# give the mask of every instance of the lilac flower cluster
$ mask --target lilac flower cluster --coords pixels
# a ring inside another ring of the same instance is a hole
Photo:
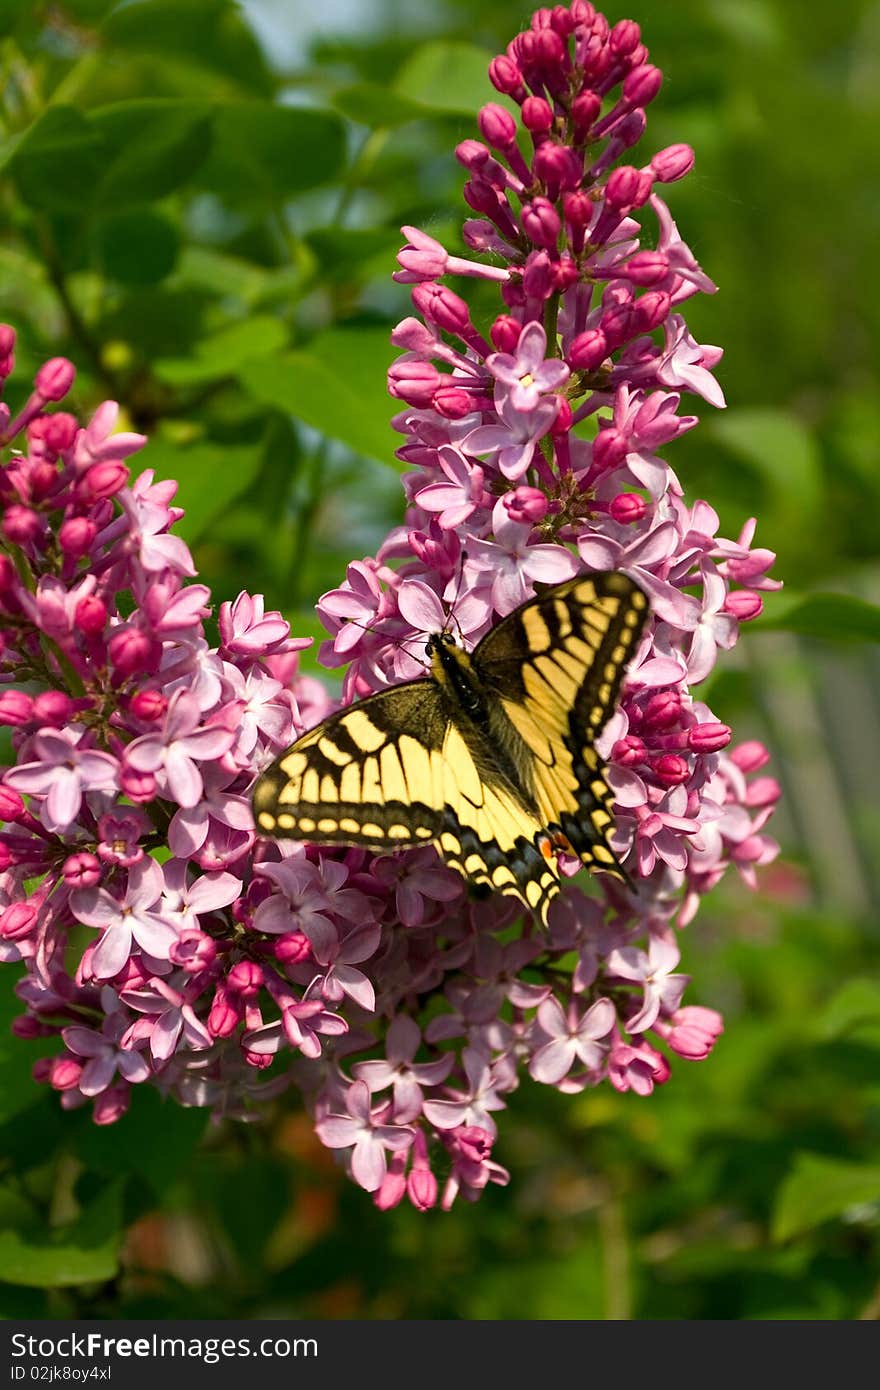
[[[343,1154],[352,1177],[385,1209],[406,1198],[421,1211],[508,1180],[493,1154],[496,1118],[523,1073],[570,1094],[603,1082],[644,1096],[670,1076],[670,1056],[706,1058],[723,1026],[714,1010],[684,1004],[676,934],[731,863],[750,881],[777,848],[762,831],[780,791],[756,742],[729,749],[730,731],[690,692],[760,609],[772,553],[752,547],[754,522],[728,542],[706,502],[687,507],[677,477],[656,451],[697,422],[678,413],[682,388],[723,405],[712,371],[721,351],[695,344],[677,307],[693,293],[713,290],[653,189],[688,172],[691,150],[675,145],[641,168],[618,161],[637,142],[661,80],[631,21],[609,27],[587,2],[540,12],[489,70],[495,86],[516,103],[531,155],[508,108],[492,103],[479,114],[485,144],[466,140],[457,153],[467,169],[465,243],[492,263],[456,257],[413,227],[399,259],[418,314],[397,326],[390,389],[406,406],[395,422],[406,441],[408,521],[321,602],[327,667],[347,666],[345,700],[421,674],[424,637],[452,624],[468,646],[541,585],[588,570],[625,569],[650,596],[653,617],[601,745],[617,800],[616,846],[638,889],[583,878],[565,890],[543,933],[509,899],[469,900],[463,880],[425,846],[391,854],[256,839],[248,794],[259,771],[331,706],[322,685],[298,673],[298,641],[281,616],[247,593],[219,607],[219,646],[204,636],[210,598],[174,525],[176,484],[128,474],[144,437],[115,430],[116,405],[105,402],[86,426],[56,409],[74,381],[64,358],[46,363],[18,417],[0,416],[0,444],[13,446],[0,472],[0,723],[10,727],[15,761],[0,780],[0,959],[22,964],[20,1036],[54,1040],[55,1052],[34,1067],[68,1108],[91,1102],[96,1123],[116,1121],[137,1085],[151,1083],[185,1103],[243,1117],[291,1085],[303,1094],[322,1142]],[[494,280],[504,306],[484,337],[463,299],[436,281],[447,274]],[[14,333],[0,326],[0,376],[13,370]],[[643,208],[658,220],[656,246],[641,250]]]

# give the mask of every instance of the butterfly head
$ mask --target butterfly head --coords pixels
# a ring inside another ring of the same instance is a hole
[[[452,633],[448,629],[440,632],[432,634],[425,646],[425,653],[429,658],[435,653],[439,654],[443,648],[457,648],[458,644]]]

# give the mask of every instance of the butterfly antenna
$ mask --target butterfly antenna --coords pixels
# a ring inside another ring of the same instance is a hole
[[[467,556],[466,548],[462,547],[460,551],[459,562],[459,573],[455,593],[449,609],[449,618],[455,625],[457,629],[460,642],[464,645],[464,634],[460,623],[455,612],[455,608],[458,602],[461,592],[464,575],[464,566]]]

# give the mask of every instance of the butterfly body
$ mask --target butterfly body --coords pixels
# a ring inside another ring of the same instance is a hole
[[[504,617],[468,654],[447,634],[432,635],[426,646],[431,674],[360,700],[306,733],[259,778],[252,795],[257,828],[266,835],[367,846],[379,851],[432,842],[446,861],[479,889],[514,895],[546,921],[547,910],[561,883],[555,849],[566,849],[591,867],[624,878],[608,841],[613,801],[594,742],[615,706],[621,682],[647,614],[647,599],[624,574],[589,575],[558,585]]]

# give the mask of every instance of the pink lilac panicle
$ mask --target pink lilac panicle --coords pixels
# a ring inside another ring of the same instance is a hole
[[[623,568],[648,594],[653,612],[615,712],[597,743],[616,799],[615,843],[633,883],[632,891],[580,873],[554,904],[545,934],[508,899],[470,900],[463,880],[423,846],[390,854],[257,838],[248,795],[259,771],[332,708],[323,686],[298,671],[299,640],[257,594],[219,605],[219,646],[209,646],[203,624],[212,602],[175,527],[175,483],[131,472],[144,437],[116,430],[117,406],[106,401],[84,427],[57,406],[74,377],[64,358],[49,362],[0,442],[13,447],[0,473],[0,721],[10,728],[15,762],[0,779],[0,959],[22,965],[20,1036],[59,1038],[63,1051],[35,1068],[68,1108],[91,1103],[96,1123],[114,1123],[140,1084],[220,1114],[249,1118],[281,1091],[297,1089],[320,1137],[382,1210],[407,1200],[422,1212],[510,1180],[495,1157],[508,1097],[525,1074],[568,1095],[605,1083],[644,1097],[669,1080],[679,1059],[706,1059],[723,1028],[715,1010],[686,1002],[676,934],[732,864],[748,883],[777,850],[764,828],[780,793],[759,743],[739,745],[694,689],[760,608],[774,554],[754,546],[754,519],[729,541],[707,502],[690,504],[661,450],[699,423],[684,395],[722,407],[718,348],[696,344],[682,312],[690,297],[716,289],[683,240],[658,190],[690,172],[694,154],[678,143],[641,162],[635,150],[662,79],[631,20],[612,26],[584,0],[538,12],[488,71],[520,116],[491,101],[456,154],[467,173],[462,256],[409,226],[396,280],[412,287],[413,310],[391,334],[403,355],[390,371],[408,511],[374,558],[356,560],[318,608],[330,636],[319,653],[327,668],[346,667],[345,701],[421,674],[425,636],[451,626],[468,647],[539,586],[592,570]],[[443,278],[482,279],[498,299],[484,323]],[[0,326],[0,374],[13,370],[14,332]],[[128,591],[136,606],[123,615],[116,595]]]

